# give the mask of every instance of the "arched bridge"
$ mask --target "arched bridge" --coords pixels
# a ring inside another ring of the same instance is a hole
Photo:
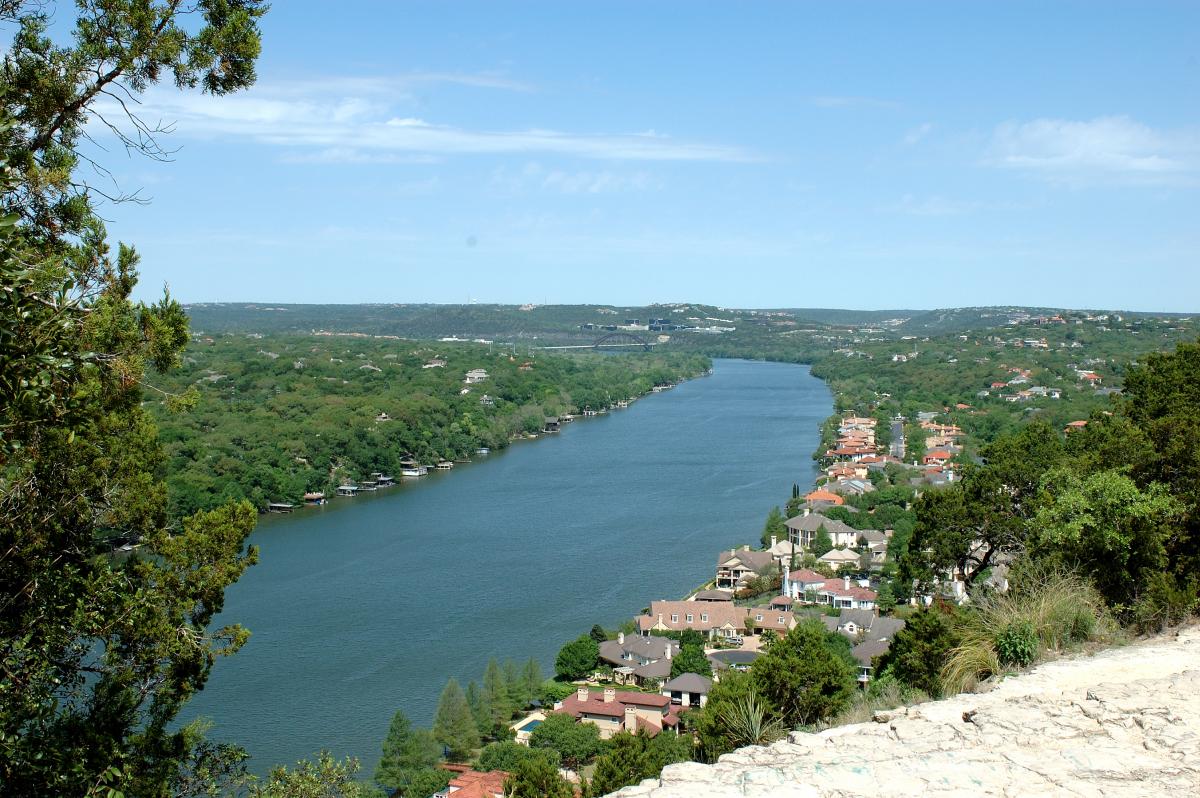
[[[644,351],[650,351],[652,344],[635,335],[625,332],[614,332],[603,336],[595,341],[592,346],[597,349],[602,347],[629,346],[641,346]]]

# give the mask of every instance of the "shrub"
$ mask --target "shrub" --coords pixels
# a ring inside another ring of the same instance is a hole
[[[1005,654],[1018,654],[1030,665],[1045,651],[1058,651],[1080,642],[1111,637],[1115,629],[1102,597],[1089,581],[1074,573],[1058,570],[1041,570],[1036,567],[1024,572],[1007,594],[987,593],[979,597],[974,606],[960,613],[957,629],[962,640],[950,653],[941,674],[944,691],[951,693],[970,689],[980,680],[1001,672],[1004,664],[1019,664],[1003,662],[997,645],[1003,635],[1006,641],[1017,641],[1022,635],[1033,643],[1034,653],[1030,656],[1017,647],[1006,649]],[[1026,625],[1028,630],[1020,633],[1008,631]]]
[[[1132,624],[1137,631],[1143,633],[1156,632],[1180,623],[1200,607],[1200,585],[1194,579],[1182,584],[1169,573],[1157,573],[1148,577],[1145,592],[1133,606],[1131,614]]]
[[[1018,621],[1010,625],[1001,631],[996,640],[996,652],[1001,665],[1023,668],[1031,664],[1038,654],[1039,642],[1037,635],[1031,623],[1027,621]]]

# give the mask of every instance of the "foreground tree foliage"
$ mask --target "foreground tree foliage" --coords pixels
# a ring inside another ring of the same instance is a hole
[[[392,718],[387,735],[382,743],[382,756],[372,779],[391,793],[397,792],[402,796],[426,796],[445,786],[449,779],[449,772],[435,768],[441,758],[442,748],[429,730],[413,727],[402,711],[397,711]],[[444,782],[430,790],[425,790],[426,785],[439,781]]]
[[[856,681],[845,638],[839,634],[827,632],[819,621],[812,619],[798,624],[751,665],[751,682],[755,691],[774,709],[779,720],[788,728],[811,724],[836,714],[849,702]]]
[[[644,730],[639,730],[635,735],[624,731],[609,739],[606,752],[597,759],[594,775],[586,794],[597,797],[658,775],[666,765],[689,760],[693,751],[690,737],[663,732],[652,737]]]
[[[168,296],[152,306],[132,302],[138,255],[123,244],[113,254],[96,210],[97,193],[77,170],[85,123],[96,118],[131,149],[163,158],[155,130],[131,113],[108,119],[97,111],[100,97],[129,110],[140,92],[169,75],[176,86],[223,94],[252,84],[259,47],[257,20],[266,8],[257,0],[78,2],[76,13],[53,2],[0,2],[0,23],[10,41],[0,71],[0,410],[0,786],[11,795],[86,795],[117,791],[140,796],[215,792],[243,778],[238,749],[204,742],[199,725],[179,727],[174,720],[186,701],[204,685],[217,656],[235,653],[248,634],[236,624],[212,631],[209,624],[222,607],[224,591],[256,558],[244,544],[256,516],[248,504],[229,504],[169,525],[155,427],[140,407],[147,378],[178,365],[188,329],[182,308]],[[47,36],[52,16],[59,25],[75,22],[69,45]],[[112,541],[143,544],[127,558],[110,555]]]

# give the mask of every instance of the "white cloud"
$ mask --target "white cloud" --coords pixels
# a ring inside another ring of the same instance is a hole
[[[242,94],[219,97],[152,89],[144,96],[139,114],[148,121],[161,120],[174,128],[176,136],[246,139],[287,149],[282,158],[289,161],[339,159],[343,162],[381,162],[379,155],[430,157],[475,154],[544,153],[593,159],[657,161],[745,161],[754,159],[740,148],[679,140],[656,132],[623,134],[582,134],[543,129],[473,130],[435,123],[398,112],[412,100],[404,93],[416,78],[395,79],[357,78],[279,83],[261,83]],[[475,76],[424,76],[419,79],[455,80],[462,83],[511,88],[505,81]],[[100,102],[96,108],[107,118],[119,118],[120,109]]]
[[[609,170],[589,171],[547,170],[537,163],[530,162],[517,171],[501,167],[493,172],[491,182],[493,188],[507,194],[517,194],[538,190],[577,195],[656,190],[661,188],[661,182],[644,172],[622,173]]]
[[[1086,121],[1051,119],[1003,123],[995,131],[985,160],[990,164],[1039,174],[1053,180],[1068,182],[1120,181],[1153,183],[1178,182],[1197,170],[1200,140],[1195,133],[1157,131],[1126,116],[1108,116]]]
[[[933,131],[934,127],[932,123],[924,123],[907,131],[903,139],[904,144],[911,146],[916,144],[928,136]]]

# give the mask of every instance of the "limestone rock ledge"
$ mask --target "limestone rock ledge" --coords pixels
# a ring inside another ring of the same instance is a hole
[[[1084,657],[1058,660],[1004,681],[986,694],[967,694],[875,716],[877,722],[835,728],[816,734],[792,733],[789,740],[764,747],[745,748],[722,757],[715,765],[684,763],[667,767],[661,776],[611,794],[625,798],[803,798],[863,796],[1151,796],[1166,798],[1200,795],[1200,628]]]

